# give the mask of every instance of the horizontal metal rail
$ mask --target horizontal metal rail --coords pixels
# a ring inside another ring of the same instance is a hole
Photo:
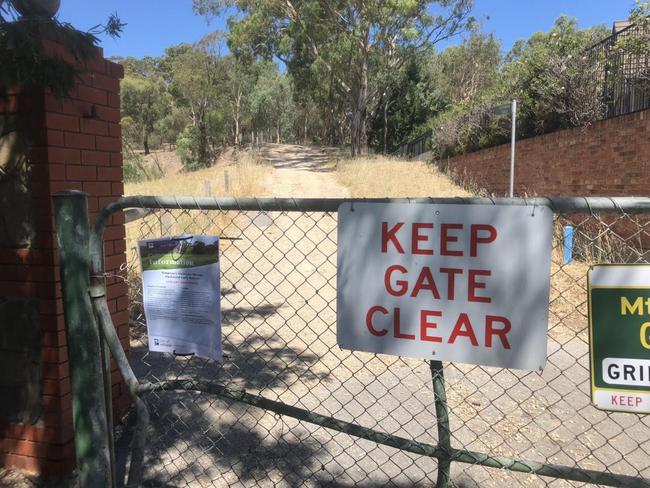
[[[246,391],[229,388],[217,382],[188,380],[172,380],[153,383],[141,383],[137,389],[139,394],[157,391],[194,391],[214,394],[220,397],[258,407],[279,414],[324,427],[415,454],[458,462],[544,476],[581,482],[594,483],[607,486],[633,488],[650,488],[650,481],[625,475],[620,475],[554,464],[548,464],[502,456],[497,456],[479,452],[452,448],[446,449],[383,432],[320,414],[248,393]]]
[[[650,213],[650,197],[577,197],[497,198],[475,197],[432,198],[356,199],[332,198],[232,198],[146,196],[130,196],[118,199],[104,208],[98,216],[91,239],[92,270],[94,274],[102,273],[102,238],[104,230],[112,214],[118,211],[128,209],[177,209],[196,210],[310,212],[336,212],[341,204],[347,202],[412,203],[483,205],[527,206],[544,206],[549,208],[555,213],[601,213],[623,211],[629,214]]]

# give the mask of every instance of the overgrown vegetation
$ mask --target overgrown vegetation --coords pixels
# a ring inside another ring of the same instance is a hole
[[[589,54],[587,48],[611,33],[604,25],[581,30],[575,19],[560,16],[548,32],[537,32],[528,39],[519,41],[505,54],[498,39],[481,31],[471,17],[471,0],[399,2],[371,0],[333,4],[316,1],[193,0],[195,12],[208,18],[238,11],[229,21],[229,33],[213,33],[195,45],[171,46],[161,58],[116,59],[126,66],[122,102],[125,141],[145,154],[158,147],[174,147],[188,171],[209,166],[226,146],[279,142],[351,147],[351,155],[363,154],[367,145],[375,152],[391,153],[407,141],[432,130],[433,152],[442,158],[506,142],[510,134],[510,116],[496,113],[495,107],[518,100],[518,137],[527,137],[590,123],[603,117],[605,107],[603,94],[604,64]],[[647,39],[633,38],[615,48],[627,52],[640,52],[648,46]],[[631,19],[638,24],[648,23],[648,5],[645,1],[632,10]],[[461,33],[461,42],[440,52],[434,48],[439,41]]]
[[[98,25],[88,32],[79,31],[69,24],[60,22],[41,14],[21,17],[10,2],[6,0],[0,0],[0,68],[0,89],[9,90],[19,86],[37,86],[49,89],[58,96],[65,96],[73,87],[85,64],[94,54],[94,48],[98,43],[98,35],[104,33],[118,38],[124,26],[116,14],[111,16],[105,25]],[[48,52],[43,45],[42,38],[55,39],[62,44],[75,62],[66,60],[56,53]]]

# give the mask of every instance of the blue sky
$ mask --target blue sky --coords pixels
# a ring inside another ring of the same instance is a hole
[[[102,45],[107,56],[119,55],[140,57],[146,55],[158,56],[164,52],[165,47],[183,42],[194,42],[215,29],[225,30],[225,19],[217,19],[208,25],[204,19],[193,14],[191,0],[63,0],[59,16],[60,20],[69,22],[79,29],[88,29],[106,20],[111,13],[117,12],[127,25],[122,38],[115,40],[102,38]],[[483,22],[484,31],[493,33],[502,41],[504,50],[508,50],[517,39],[529,37],[532,33],[549,29],[556,18],[563,13],[577,18],[581,27],[603,24],[611,26],[613,20],[624,19],[634,4],[632,0],[476,0],[474,15]]]

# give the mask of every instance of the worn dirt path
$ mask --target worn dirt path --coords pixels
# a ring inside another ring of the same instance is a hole
[[[265,196],[284,197],[309,197],[313,198],[326,197],[344,197],[349,196],[347,189],[336,181],[333,165],[328,161],[326,153],[317,149],[299,145],[277,144],[266,144],[261,151],[261,158],[273,166],[273,170],[265,183]]]

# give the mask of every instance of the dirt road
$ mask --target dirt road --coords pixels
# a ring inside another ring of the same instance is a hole
[[[274,170],[269,176],[265,185],[266,191],[263,196],[288,197],[309,197],[313,198],[324,197],[345,197],[349,195],[347,189],[338,183],[334,174],[334,168],[323,151],[305,146],[280,144],[268,144],[263,147],[261,154],[262,158],[273,166]]]

